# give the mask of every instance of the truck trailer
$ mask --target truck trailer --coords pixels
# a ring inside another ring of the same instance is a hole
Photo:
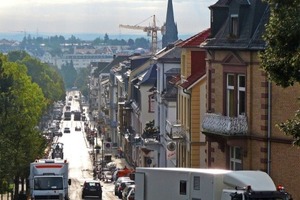
[[[30,164],[30,174],[29,178],[30,192],[31,200],[42,199],[52,199],[67,200],[69,199],[68,190],[70,184],[71,186],[71,181],[68,177],[68,163],[66,160],[58,159],[43,159],[41,160],[37,160]]]
[[[281,187],[278,189],[271,178],[267,173],[260,171],[235,171],[219,169],[207,169],[185,168],[137,168],[134,176],[136,188],[135,189],[135,200],[164,200],[168,199],[177,200],[292,200],[291,196]]]

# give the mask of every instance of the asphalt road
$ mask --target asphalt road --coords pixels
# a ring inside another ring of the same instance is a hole
[[[92,159],[89,154],[92,150],[89,146],[86,139],[84,131],[84,121],[74,121],[73,118],[73,114],[70,121],[62,121],[60,125],[61,130],[63,131],[65,127],[69,127],[72,133],[63,133],[63,136],[58,138],[58,142],[64,143],[64,159],[67,159],[69,163],[69,177],[72,182],[69,191],[70,200],[77,200],[81,199],[81,187],[85,180],[92,179],[93,171]],[[114,184],[101,182],[103,187],[103,192],[102,199],[107,200],[111,200],[118,199],[114,194]],[[71,111],[80,109],[78,100],[73,98],[71,102]],[[81,126],[81,131],[75,131],[76,126]],[[72,95],[74,98],[74,92]]]

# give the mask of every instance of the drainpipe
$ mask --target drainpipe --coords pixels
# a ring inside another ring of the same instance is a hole
[[[270,167],[271,157],[271,140],[270,142],[271,136],[271,88],[272,84],[271,86],[271,81],[268,81],[268,128],[267,132],[268,130],[267,137],[267,173],[270,174],[270,170],[271,166]]]
[[[189,167],[191,167],[191,93],[186,90],[188,89],[183,89],[183,92],[188,95],[189,95],[189,100],[190,98],[189,105],[189,114],[190,112],[189,119],[189,139],[190,141],[188,143],[190,151],[190,153],[188,155],[189,159],[188,157],[189,163]]]

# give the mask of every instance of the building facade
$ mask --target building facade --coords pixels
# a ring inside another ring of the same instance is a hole
[[[213,21],[211,21],[211,37],[203,45],[207,52],[207,99],[206,112],[202,124],[203,132],[206,136],[207,145],[206,156],[207,168],[222,168],[236,170],[261,170],[267,172],[272,177],[276,184],[283,184],[296,200],[300,198],[296,183],[299,179],[295,172],[299,167],[297,160],[300,150],[292,147],[292,139],[281,132],[275,125],[293,117],[294,113],[298,108],[299,85],[284,89],[277,86],[268,80],[267,74],[262,71],[260,64],[259,52],[265,49],[265,44],[262,38],[264,27],[269,17],[269,6],[260,0],[240,1],[221,0],[210,7]]]

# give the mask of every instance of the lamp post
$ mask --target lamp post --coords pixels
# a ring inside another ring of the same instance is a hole
[[[94,152],[95,152],[94,155],[94,166],[98,165],[97,164],[97,155],[99,151],[100,150],[96,149],[96,153],[95,150],[95,148],[99,148],[98,147],[97,136],[97,132],[94,126],[93,133],[94,137],[95,137],[94,141],[96,142],[96,145],[93,146]]]
[[[104,139],[103,134],[101,138],[102,146],[102,156],[101,169],[105,168],[104,167],[103,165],[104,163]]]

